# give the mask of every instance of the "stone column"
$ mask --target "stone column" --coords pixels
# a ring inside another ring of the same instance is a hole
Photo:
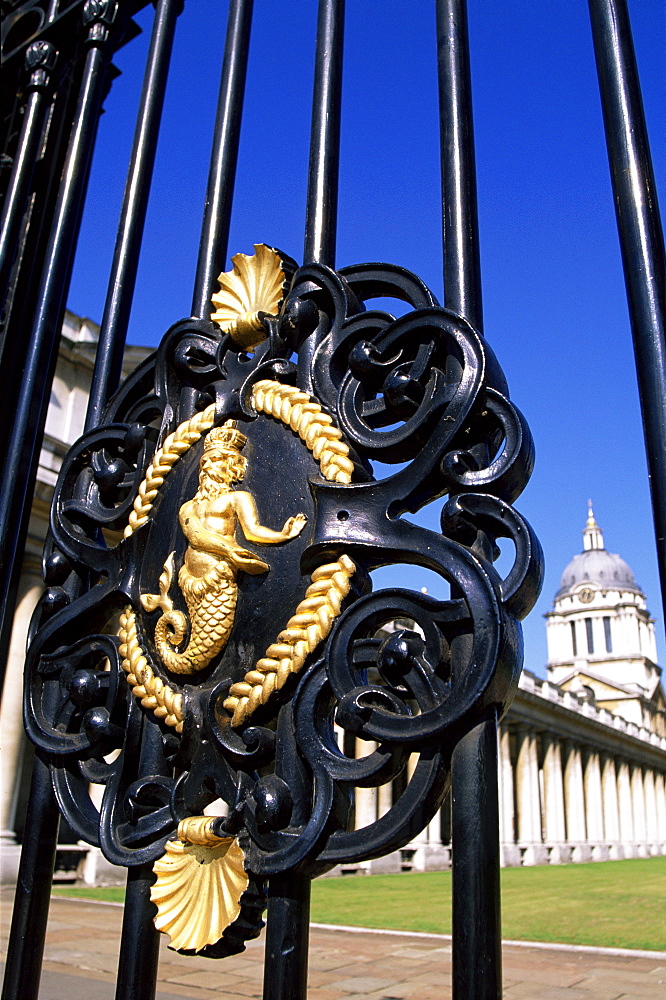
[[[355,792],[355,830],[366,827],[375,822],[377,815],[377,805],[378,791],[376,787],[356,787]],[[364,740],[357,737],[354,744],[356,759],[367,757],[376,749],[377,745],[374,741]],[[350,871],[370,871],[372,862],[363,861],[353,865],[342,865],[343,870]]]
[[[442,813],[439,809],[426,828],[427,842],[424,848],[425,862],[425,870],[445,870],[449,868],[451,863],[450,847],[442,844]]]
[[[401,871],[402,857],[399,849],[385,856],[366,863],[367,868],[373,873],[396,873]],[[392,782],[389,782],[376,789],[377,797],[377,818],[381,818],[391,809],[393,802],[393,791]]]
[[[441,835],[441,818],[440,811],[438,810],[427,826],[427,837],[429,845],[441,846],[442,842]]]
[[[26,573],[21,578],[18,601],[11,635],[0,715],[1,752],[0,757],[0,875],[2,882],[15,882],[17,876],[20,848],[16,843],[14,832],[14,818],[25,740],[22,713],[23,675],[28,628],[33,610],[44,587],[36,573]]]
[[[631,767],[631,791],[635,840],[639,857],[648,857],[647,842],[647,834],[645,804],[645,798],[642,767],[636,765]]]
[[[355,829],[360,829],[374,823],[377,817],[377,787],[356,788],[355,793],[356,816],[355,823]],[[355,757],[358,759],[369,756],[376,749],[377,745],[374,741],[363,740],[357,737],[355,743]]]
[[[580,747],[571,741],[567,741],[567,757],[565,767],[565,804],[567,840],[572,850],[572,861],[589,861],[591,853],[586,843],[585,808],[582,763]]]
[[[378,818],[382,817],[391,809],[393,800],[392,797],[392,782],[388,782],[388,783],[379,787],[378,792]]]
[[[545,841],[550,852],[549,863],[561,863],[569,860],[570,852],[565,846],[566,836],[561,748],[559,740],[551,734],[545,734],[543,738],[544,756],[543,770],[544,788],[544,813]]]
[[[584,780],[587,837],[592,849],[592,860],[608,860],[608,850],[604,843],[603,810],[600,763],[598,751],[589,750],[586,756]]]
[[[524,865],[531,865],[543,860],[541,848],[541,825],[538,768],[535,733],[527,727],[521,725],[518,729],[519,746],[516,773],[516,781],[518,820],[518,840]]]
[[[623,855],[620,844],[620,834],[617,778],[614,758],[604,755],[602,762],[602,770],[601,775],[604,830],[604,836],[609,852],[609,858],[614,860],[621,859]]]
[[[408,844],[408,849],[415,851],[412,857],[412,869],[422,871],[426,870],[427,864],[427,853],[426,846],[428,842],[428,827],[418,833]],[[419,753],[412,753],[409,758],[407,765],[407,771],[408,779],[411,780],[419,760]]]
[[[510,750],[510,732],[508,726],[501,724],[498,728],[498,740],[499,744],[498,753],[499,813],[501,866],[515,866],[520,865],[520,853],[516,845],[514,801],[514,776]]]
[[[664,774],[657,772],[655,776],[655,790],[657,821],[659,849],[659,854],[666,854],[666,783]]]
[[[645,804],[646,814],[647,845],[649,855],[654,856],[658,854],[658,835],[657,816],[656,797],[654,773],[651,769],[646,769],[644,779]]]
[[[637,857],[636,839],[634,830],[633,811],[629,765],[624,761],[619,764],[617,775],[620,830],[620,837],[623,856],[627,858]]]

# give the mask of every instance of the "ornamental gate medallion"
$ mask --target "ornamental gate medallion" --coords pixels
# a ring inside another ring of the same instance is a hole
[[[520,670],[518,618],[533,604],[540,573],[540,550],[528,525],[510,505],[528,478],[534,453],[526,424],[508,398],[502,373],[488,346],[466,321],[441,308],[416,275],[390,265],[362,265],[337,272],[318,264],[299,268],[286,256],[260,244],[254,257],[236,256],[234,271],[221,276],[212,321],[182,321],[168,332],[155,356],[130,377],[109,405],[104,424],[77,442],[64,462],[56,493],[47,568],[49,584],[31,651],[27,711],[31,737],[53,755],[53,784],[70,825],[118,865],[152,864],[156,925],[178,950],[218,957],[238,951],[261,930],[267,880],[289,872],[309,879],[341,863],[375,858],[404,846],[440,807],[448,786],[451,753],[460,732],[489,707],[508,704]],[[435,571],[452,587],[446,601],[397,586],[373,591],[371,571],[402,561]],[[402,794],[371,826],[354,831],[354,786],[381,786],[403,773],[414,754],[418,759]],[[416,525],[408,515],[446,494],[439,533]],[[513,567],[503,580],[491,566],[497,537],[510,538],[516,551]],[[72,565],[87,568],[94,586],[72,599],[59,583]],[[400,297],[412,308],[401,318],[363,307],[365,298]],[[370,753],[357,759],[344,753],[344,733],[369,741]],[[99,815],[87,794],[90,781],[105,788]],[[396,630],[396,619],[414,624]]]

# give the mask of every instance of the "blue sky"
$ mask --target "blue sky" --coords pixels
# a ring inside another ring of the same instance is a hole
[[[541,674],[546,657],[543,615],[549,608],[566,562],[581,549],[587,497],[591,497],[608,547],[628,560],[656,618],[660,660],[666,653],[634,364],[587,9],[585,0],[469,0],[485,331],[508,377],[512,398],[526,415],[536,440],[537,462],[531,482],[515,506],[533,523],[546,553],[546,577],[542,598],[525,624],[526,666]],[[347,0],[337,265],[376,260],[397,263],[418,273],[442,298],[442,263],[434,9],[430,0]],[[155,345],[172,323],[189,314],[226,22],[226,4],[217,0],[187,0],[179,23],[129,338],[131,343]],[[279,246],[299,260],[302,255],[316,0],[255,0],[254,27],[229,252],[250,252],[255,241]],[[138,18],[145,33],[115,57],[122,74],[106,101],[68,307],[97,321],[101,318],[125,169],[130,147],[152,9],[147,7]],[[661,204],[666,196],[666,6],[662,0],[628,0]]]

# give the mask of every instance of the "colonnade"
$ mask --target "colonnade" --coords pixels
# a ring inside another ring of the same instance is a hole
[[[647,765],[526,724],[505,722],[499,727],[498,780],[502,865],[510,866],[610,860],[666,854],[666,772]],[[449,804],[448,798],[439,813],[405,848],[385,858],[349,867],[373,871],[428,870],[448,868],[451,860]],[[355,827],[360,830],[385,814],[401,790],[399,781],[375,788],[356,789]],[[356,738],[355,757],[367,756],[376,745]],[[411,756],[404,780],[410,779],[418,756]]]
[[[499,740],[500,837],[504,865],[523,865],[645,857],[666,853],[666,800],[665,773],[636,759],[631,760],[523,723],[501,725]]]

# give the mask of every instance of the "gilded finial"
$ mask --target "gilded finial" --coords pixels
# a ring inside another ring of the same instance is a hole
[[[583,531],[584,550],[599,550],[604,548],[603,534],[596,521],[592,506],[592,500],[588,500],[588,515],[586,525]]]

